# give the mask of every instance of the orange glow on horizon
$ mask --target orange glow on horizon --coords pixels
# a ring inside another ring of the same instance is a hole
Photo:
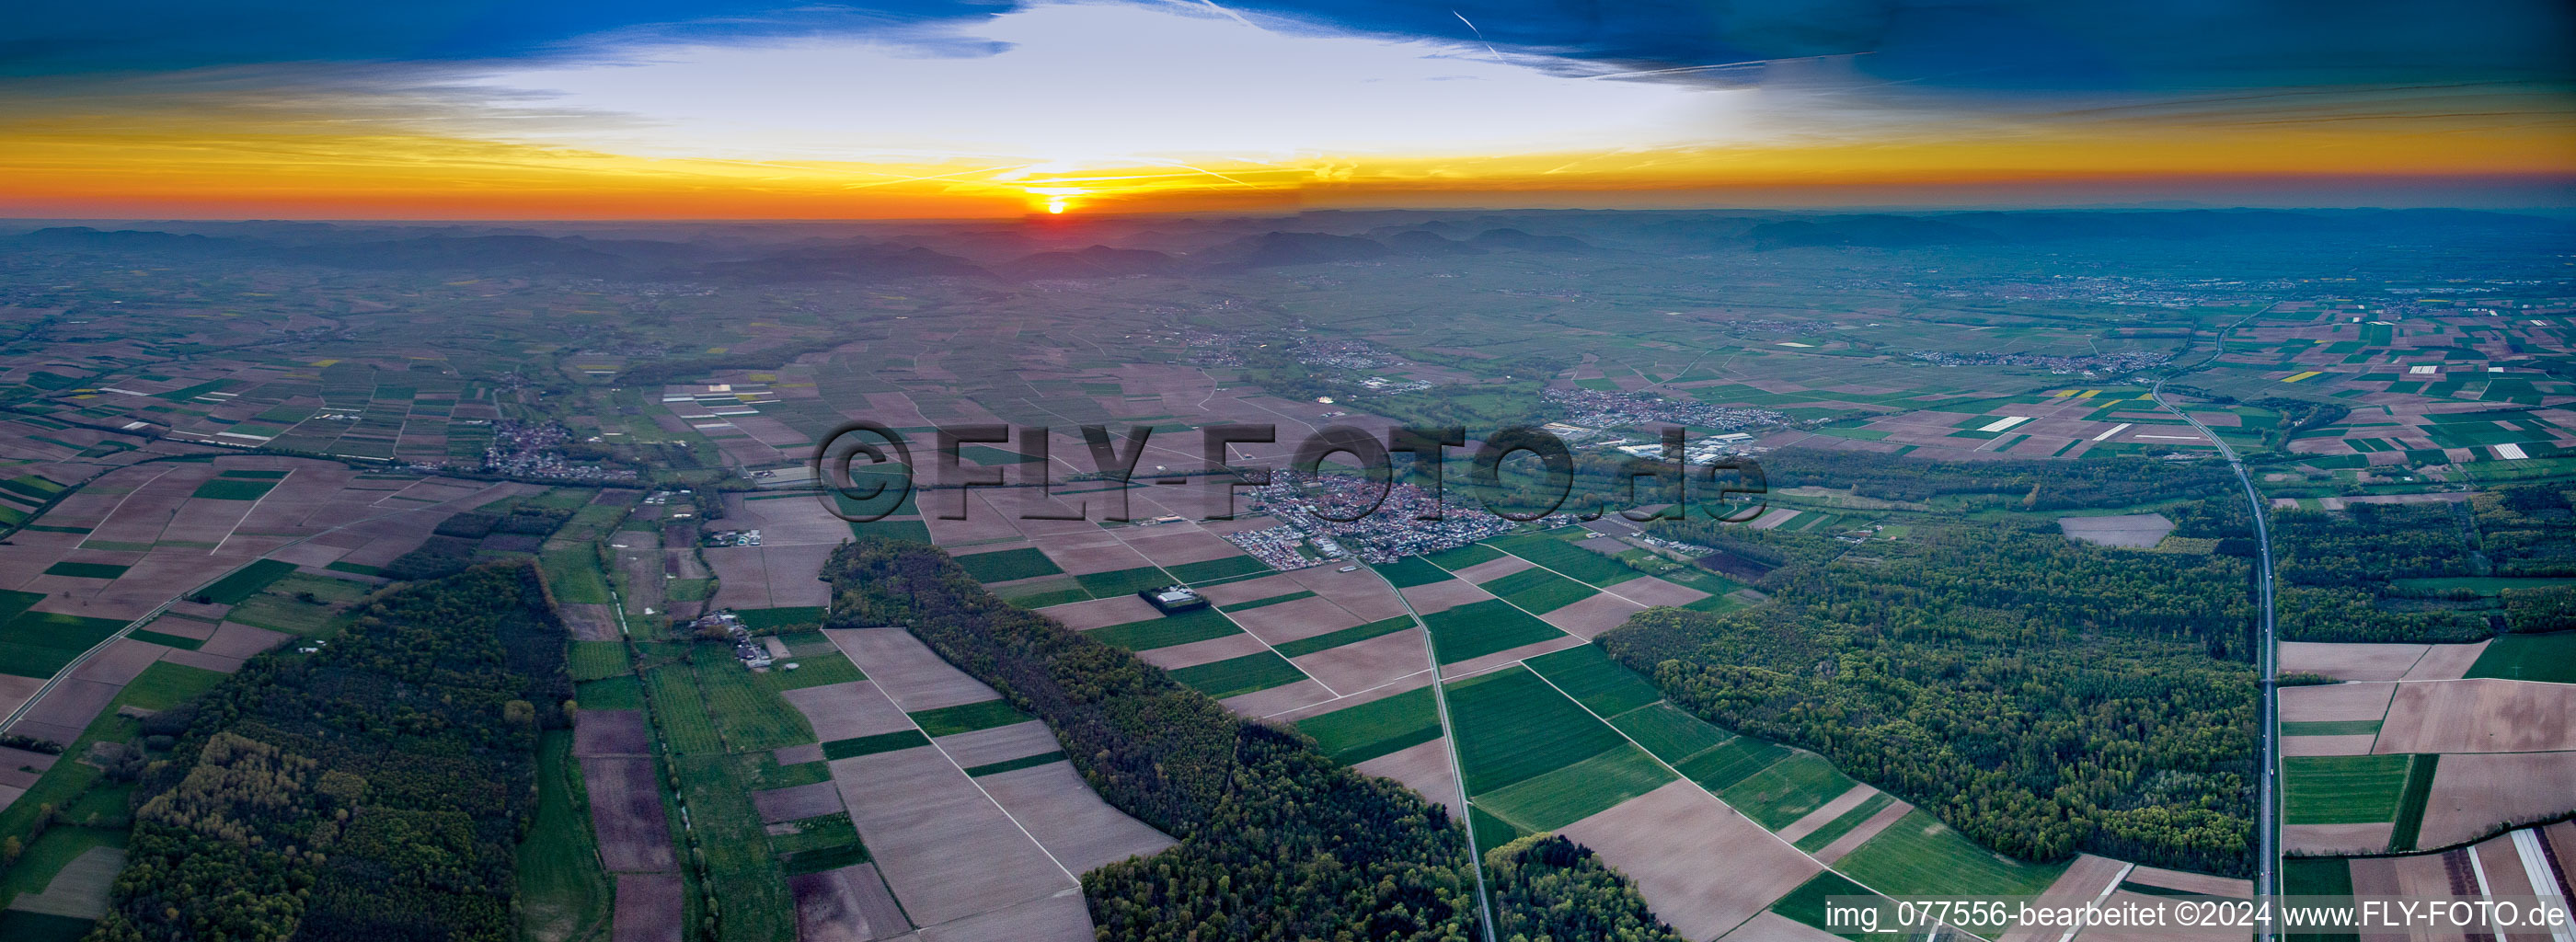
[[[2022,129],[2018,134],[1942,137],[1919,131],[1871,140],[1591,153],[1329,157],[1037,172],[1021,158],[914,165],[661,159],[430,135],[317,133],[279,128],[204,127],[194,115],[68,127],[25,118],[0,122],[0,215],[57,218],[767,219],[1010,218],[1030,213],[1279,212],[1322,206],[1528,204],[1527,194],[1551,205],[1672,206],[1689,194],[1721,194],[1720,204],[1863,202],[1875,193],[1936,194],[1945,189],[2044,194],[2100,182],[2137,195],[2191,196],[2212,186],[2257,179],[2333,186],[2348,182],[2468,181],[2563,194],[2576,179],[2576,130],[2565,123],[2427,116],[2338,124],[2140,122]]]

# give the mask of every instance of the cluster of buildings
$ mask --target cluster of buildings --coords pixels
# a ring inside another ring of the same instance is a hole
[[[1294,552],[1299,543],[1313,546],[1326,561],[1354,556],[1365,562],[1386,563],[1403,556],[1437,552],[1510,531],[1518,524],[1490,513],[1454,491],[1465,484],[1459,481],[1436,503],[1441,520],[1417,519],[1435,508],[1431,493],[1412,483],[1395,483],[1374,511],[1353,521],[1330,520],[1316,514],[1315,502],[1302,492],[1298,474],[1279,470],[1270,485],[1249,492],[1254,507],[1283,521],[1283,526],[1228,536],[1249,552],[1278,568],[1297,568],[1323,561]],[[1367,493],[1374,488],[1352,475],[1323,475],[1321,483],[1329,501]],[[1254,544],[1285,548],[1282,559],[1274,559]]]
[[[1999,365],[2043,368],[2054,375],[2107,376],[2123,375],[2163,364],[2171,359],[2172,353],[2142,350],[2063,356],[2026,353],[1918,350],[1909,352],[1910,358],[1945,366],[1976,365],[1982,366]]]
[[[1542,390],[1542,399],[1562,410],[1567,419],[1548,427],[1552,430],[1563,428],[1585,433],[1600,428],[1635,428],[1657,423],[1719,429],[1733,429],[1767,425],[1782,425],[1791,422],[1787,415],[1768,409],[1716,406],[1689,400],[1642,394],[1575,388]]]
[[[1305,365],[1358,370],[1371,369],[1397,362],[1397,358],[1372,344],[1358,340],[1316,338],[1302,341],[1293,349],[1297,359]]]
[[[706,533],[701,536],[701,545],[708,547],[756,547],[762,545],[763,536],[761,529],[747,529],[743,530],[723,530]]]
[[[735,656],[748,668],[758,670],[770,668],[784,653],[783,647],[774,647],[775,638],[754,639],[737,615],[729,611],[718,611],[693,621],[689,626],[692,631],[701,634],[711,634],[720,631],[733,643]],[[792,661],[781,666],[785,670],[795,670],[798,665]]]
[[[1306,544],[1309,535],[1295,526],[1283,525],[1255,530],[1244,530],[1226,534],[1221,537],[1276,570],[1285,571],[1299,569],[1318,564],[1321,560],[1306,556],[1299,550]]]
[[[561,448],[571,440],[570,432],[561,425],[545,422],[523,422],[504,419],[493,423],[494,437],[486,449],[482,468],[483,472],[503,475],[585,481],[632,481],[638,473],[631,469],[610,469],[592,465],[575,465],[565,458]]]

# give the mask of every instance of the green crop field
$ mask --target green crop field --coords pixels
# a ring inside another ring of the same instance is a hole
[[[1164,567],[1176,580],[1185,583],[1198,583],[1269,570],[1267,564],[1249,555],[1237,555],[1197,562],[1175,564]]]
[[[640,680],[630,674],[576,684],[575,699],[581,708],[602,710],[625,709],[644,709],[644,704]]]
[[[86,562],[58,561],[44,570],[44,574],[80,578],[103,579],[111,580],[119,577],[132,567],[124,565]]]
[[[1661,700],[1661,692],[1630,669],[1613,661],[1596,645],[1585,645],[1528,659],[1525,664],[1599,716],[1612,717]]]
[[[842,654],[834,651],[793,657],[774,666],[769,672],[757,675],[760,682],[775,692],[867,679],[861,671]],[[794,670],[787,669],[789,664],[797,665]]]
[[[1611,721],[1612,725],[1660,758],[1679,767],[1686,760],[1705,751],[1721,746],[1736,738],[1728,731],[1699,719],[1668,703],[1658,703],[1615,716]]]
[[[1836,863],[1837,869],[1872,887],[1894,895],[2034,895],[2043,892],[2064,870],[2068,863],[2038,864],[2017,861],[1978,846],[1927,813],[1912,811]]]
[[[712,724],[722,733],[726,748],[733,751],[761,750],[816,741],[816,736],[802,714],[759,680],[757,676],[721,646],[703,644],[696,649],[696,669]]]
[[[1270,650],[1235,658],[1173,670],[1168,673],[1173,680],[1214,698],[1220,699],[1279,686],[1305,679],[1307,675]]]
[[[969,574],[980,581],[991,583],[1058,574],[1064,572],[1034,546],[961,556],[955,559]]]
[[[1339,763],[1354,764],[1439,738],[1442,734],[1432,689],[1425,687],[1297,721],[1296,728],[1317,740],[1319,747]]]
[[[648,669],[644,679],[651,698],[652,712],[665,740],[673,751],[684,754],[725,752],[701,695],[692,669],[687,664],[673,664]]]
[[[997,592],[1000,597],[1020,607],[1033,609],[1068,603],[1088,600],[1092,598],[1072,577],[1063,577],[1008,588]]]
[[[1167,586],[1176,581],[1159,568],[1152,566],[1074,576],[1076,582],[1095,597],[1104,598]]]
[[[2284,823],[2289,825],[2387,822],[2393,820],[2406,780],[2410,756],[2398,754],[2343,756],[2285,756],[2282,760]]]
[[[1045,765],[1067,760],[1067,755],[1060,750],[969,767],[963,769],[969,777],[981,777]]]
[[[1242,630],[1213,608],[1203,608],[1141,621],[1103,627],[1085,632],[1089,637],[1107,644],[1133,651],[1149,650],[1237,634]]]
[[[2280,724],[2282,736],[2338,736],[2375,734],[2381,729],[2382,720],[2348,720],[2340,721],[2285,722]]]
[[[35,593],[12,590],[0,590],[0,624],[5,624],[45,598],[44,593]]]
[[[137,641],[191,651],[198,650],[204,642],[200,639],[164,634],[148,630],[138,629],[129,633],[128,637]]]
[[[627,650],[622,642],[574,640],[567,643],[567,670],[574,681],[599,680],[632,672]]]
[[[519,880],[517,887],[522,933],[531,939],[573,939],[606,921],[613,889],[599,861],[589,818],[572,796],[583,794],[580,766],[571,756],[572,735],[569,730],[550,730],[541,735],[537,765],[538,801],[530,827],[517,852]]]
[[[1484,583],[1481,587],[1531,613],[1538,614],[1556,610],[1597,594],[1596,589],[1542,568],[1533,567],[1509,574]]]
[[[2502,634],[2493,639],[2465,675],[2470,678],[2495,678],[2562,683],[2576,683],[2576,631],[2561,631],[2543,634]]]
[[[910,713],[910,717],[931,737],[944,736],[1024,722],[1033,718],[1012,707],[1007,700],[997,699]]]
[[[15,942],[78,942],[88,936],[97,922],[93,920],[15,909],[0,910],[0,937]]]
[[[1230,613],[1254,609],[1309,598],[1316,597],[1316,592],[1301,590],[1285,594],[1220,606],[1219,610]]]
[[[1828,846],[1895,802],[1896,798],[1884,792],[1878,792],[1795,842],[1800,850],[1813,854]]]
[[[1567,766],[1625,744],[1623,737],[1528,670],[1518,666],[1451,683],[1447,692],[1453,736],[1469,793],[1482,794]]]
[[[1452,571],[1503,557],[1503,553],[1481,543],[1472,543],[1422,557],[1437,567]]]
[[[1475,793],[1474,802],[1525,831],[1545,831],[1563,827],[1675,780],[1673,775],[1652,757],[1632,744],[1624,743],[1555,771],[1544,773],[1492,791]]]
[[[1639,577],[1641,573],[1600,554],[1555,536],[1521,535],[1491,541],[1499,548],[1564,575],[1597,587],[1607,587]]]
[[[1770,911],[1805,925],[1829,931],[1826,916],[1827,899],[1835,897],[1861,897],[1875,895],[1837,872],[1827,871],[1816,875],[1772,904]],[[1838,934],[1846,938],[1865,938],[1862,934],[1844,927]]]
[[[1433,640],[1441,664],[1451,664],[1534,643],[1565,637],[1564,632],[1498,599],[1464,605],[1421,617]]]
[[[297,599],[264,592],[238,605],[226,615],[229,620],[309,637],[327,632],[338,612],[327,604],[306,603]]]
[[[754,632],[769,631],[773,632],[818,627],[827,613],[821,606],[796,606],[747,609],[734,610],[746,629]]]
[[[726,756],[682,756],[673,760],[683,788],[691,829],[703,851],[711,890],[723,903],[722,940],[766,940],[792,938],[795,934],[795,906],[780,865],[771,854],[763,823]]]
[[[917,747],[929,744],[927,737],[917,728],[821,743],[827,761]]]
[[[1700,753],[1675,766],[1683,774],[1713,792],[1721,791],[1746,779],[1780,760],[1789,753],[1788,748],[1750,737],[1740,735],[1719,746]]]
[[[2390,849],[2405,851],[2417,850],[2421,825],[2429,800],[2429,793],[2439,768],[2441,754],[2416,754],[2409,757],[2405,781],[2394,810]]]
[[[1274,646],[1283,656],[1294,658],[1417,627],[1411,615],[1395,617],[1279,644]]]
[[[1405,588],[1437,582],[1450,578],[1449,574],[1417,556],[1405,556],[1389,564],[1368,564],[1397,588]]]
[[[596,552],[587,544],[561,549],[549,550],[538,555],[548,589],[556,602],[566,604],[605,604],[611,602],[612,596],[599,571]]]
[[[125,622],[97,618],[27,611],[0,625],[0,673],[31,677],[50,677],[82,653],[125,627]]]
[[[269,559],[262,559],[253,562],[207,586],[202,587],[190,597],[203,597],[215,604],[232,605],[239,604],[296,570],[295,564]]]
[[[277,482],[266,481],[218,478],[202,482],[191,494],[192,498],[239,501],[257,501],[276,486]]]
[[[1727,788],[1719,794],[1720,798],[1766,828],[1777,831],[1852,788],[1856,783],[1841,774],[1828,760],[1811,753],[1799,752],[1760,771]]]

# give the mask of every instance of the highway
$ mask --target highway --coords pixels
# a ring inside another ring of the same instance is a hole
[[[2259,554],[2257,583],[2261,606],[2261,621],[2256,656],[2258,671],[2258,801],[2258,864],[2254,890],[2258,898],[2278,896],[2279,846],[2279,736],[2277,686],[2278,674],[2274,592],[2274,568],[2264,506],[2247,470],[2232,447],[2196,418],[2163,397],[2164,379],[2158,379],[2150,393],[2161,406],[2183,418],[2215,445],[2236,474],[2247,498]],[[2268,925],[2256,931],[2257,942],[2268,942],[2277,935]]]

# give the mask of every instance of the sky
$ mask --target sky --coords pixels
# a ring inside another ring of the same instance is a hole
[[[2226,2],[2222,0],[1808,0],[1219,3],[1215,0],[917,2],[898,4],[247,0],[223,4],[106,0],[15,11],[0,38],[0,216],[54,218],[594,219],[949,218],[1136,212],[1266,212],[1383,206],[1522,207],[2219,205],[2568,207],[2576,204],[2576,7],[2553,0]]]

